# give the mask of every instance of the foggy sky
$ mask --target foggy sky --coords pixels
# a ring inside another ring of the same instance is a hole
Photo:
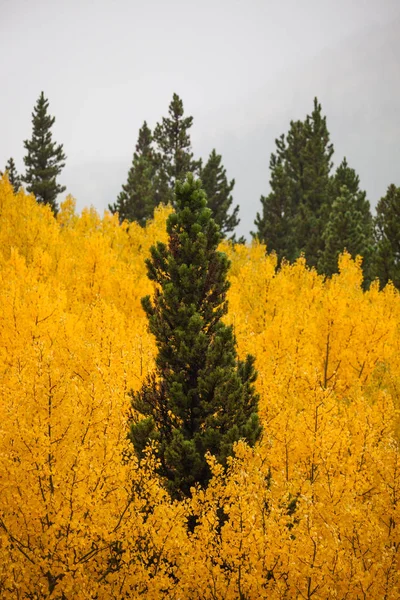
[[[63,144],[68,162],[59,180],[77,200],[78,209],[93,204],[100,212],[116,198],[127,175],[139,129],[145,119],[152,128],[166,114],[174,91],[182,97],[186,114],[193,115],[192,142],[195,155],[206,159],[213,147],[222,154],[228,177],[235,179],[234,201],[240,204],[240,233],[248,234],[260,205],[260,195],[268,193],[269,159],[276,137],[288,130],[290,119],[303,119],[312,109],[314,95],[321,101],[335,148],[335,164],[346,155],[350,166],[356,169],[373,207],[391,182],[400,185],[400,0],[198,0],[96,0],[0,0],[0,73],[1,81],[0,170],[12,155],[19,171],[23,172],[24,140],[31,137],[31,112],[42,89],[50,103],[50,113],[55,116],[54,139]]]

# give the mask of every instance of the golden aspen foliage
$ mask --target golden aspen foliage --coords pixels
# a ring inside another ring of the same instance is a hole
[[[257,242],[247,246],[224,242],[220,247],[231,259],[228,322],[234,324],[239,356],[255,355],[263,437],[253,450],[240,441],[226,471],[209,455],[213,477],[207,489],[196,488],[186,502],[172,502],[155,474],[156,464],[151,448],[139,465],[127,439],[131,390],[138,390],[154,364],[155,347],[139,299],[155,290],[146,275],[145,259],[156,240],[166,241],[165,224],[170,208],[161,207],[145,228],[123,222],[106,212],[102,218],[91,208],[77,215],[73,198],[67,197],[57,216],[21,189],[16,195],[5,177],[0,180],[0,598],[7,600],[143,599],[206,600],[328,600],[397,600],[400,596],[400,420],[400,296],[391,284],[381,291],[376,283],[363,292],[361,259],[342,254],[338,274],[326,281],[300,259],[277,270],[276,258]],[[189,516],[196,516],[194,531],[186,525]]]

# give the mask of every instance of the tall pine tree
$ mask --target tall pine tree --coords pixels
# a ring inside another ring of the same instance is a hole
[[[194,160],[191,145],[190,135],[189,131],[193,123],[193,116],[185,117],[183,103],[179,96],[174,93],[173,98],[169,106],[169,117],[163,117],[161,123],[157,124],[154,131],[154,140],[157,146],[157,154],[160,185],[163,190],[164,198],[161,200],[165,203],[171,202],[174,205],[174,190],[176,182],[180,180],[184,180],[188,172],[198,175],[201,165],[201,161]]]
[[[229,264],[227,256],[216,250],[222,236],[207,206],[207,200],[200,183],[189,174],[187,180],[176,184],[175,212],[167,220],[168,244],[159,243],[151,248],[151,258],[146,261],[149,279],[158,284],[153,301],[148,295],[141,302],[149,320],[150,331],[155,336],[158,350],[155,370],[132,400],[134,415],[130,436],[139,457],[150,440],[158,441],[159,470],[173,499],[187,497],[195,482],[205,486],[212,475],[204,455],[208,450],[224,465],[228,456],[232,455],[234,442],[244,437],[253,446],[261,432],[257,411],[258,398],[253,385],[256,378],[254,358],[249,355],[243,362],[237,358],[233,328],[221,321],[227,310],[226,294],[229,287],[227,279]]]
[[[158,185],[157,165],[154,151],[152,145],[152,133],[145,121],[140,130],[131,166],[129,170],[126,184],[124,184],[116,202],[108,207],[112,213],[118,212],[120,221],[137,221],[142,227],[153,215],[154,209],[161,201]]]
[[[346,156],[342,161],[331,178],[331,194],[334,201],[340,194],[341,189],[344,185],[353,194],[358,194],[360,191],[359,183],[360,184],[359,176],[356,174],[355,170],[349,167]],[[367,193],[363,192],[363,198],[365,199]]]
[[[285,136],[283,135],[274,141],[277,147],[276,152],[271,154],[270,163],[271,176],[270,181],[271,193],[267,196],[261,196],[262,214],[258,213],[255,222],[258,231],[252,236],[256,236],[267,245],[267,249],[276,253],[279,266],[283,258],[293,261],[297,256],[293,226],[293,221],[294,215],[290,190],[289,179],[287,175],[285,159],[286,145]]]
[[[390,281],[400,290],[400,188],[392,184],[388,188],[386,195],[380,199],[377,206],[375,224],[375,232],[377,248],[376,253],[376,274],[379,278],[382,287]]]
[[[262,215],[258,214],[255,223],[257,227],[256,235],[267,244],[268,250],[275,250],[280,261],[285,258],[293,262],[303,251],[310,266],[317,266],[324,247],[322,235],[328,220],[331,206],[330,183],[330,172],[332,165],[333,148],[321,106],[315,97],[313,112],[303,121],[291,121],[288,134],[276,140],[277,151],[270,159],[271,177],[270,181],[271,191],[269,195],[261,198],[263,210]]]
[[[300,161],[301,170],[298,174],[298,181],[300,189],[299,216],[296,229],[298,247],[304,252],[309,265],[317,267],[319,259],[324,249],[324,242],[323,233],[328,221],[331,210],[332,200],[330,194],[330,173],[332,166],[331,160],[334,151],[333,146],[330,142],[330,136],[327,128],[326,117],[322,115],[321,105],[315,97],[313,111],[306,119],[304,124],[305,142]]]
[[[66,157],[64,153],[62,144],[58,145],[52,141],[52,134],[51,129],[55,121],[55,117],[51,117],[48,113],[49,102],[44,96],[42,91],[32,114],[32,122],[33,128],[31,140],[26,140],[23,145],[27,151],[24,161],[26,168],[26,172],[22,180],[27,184],[27,190],[35,195],[37,202],[50,205],[54,213],[58,212],[57,197],[60,193],[64,192],[66,188],[57,183],[57,177],[61,172],[65,164]]]
[[[201,175],[202,185],[207,197],[208,205],[212,212],[212,217],[219,227],[223,237],[226,237],[234,231],[240,221],[238,217],[239,208],[238,204],[229,215],[229,213],[233,200],[232,193],[235,183],[234,179],[229,182],[226,175],[226,171],[222,164],[222,157],[216,153],[215,149],[213,149],[205,166],[201,171]]]
[[[325,247],[322,255],[320,259],[319,270],[329,276],[338,272],[338,260],[339,254],[346,250],[350,253],[353,258],[360,254],[369,265],[364,271],[365,285],[370,284],[370,277],[369,262],[372,250],[371,238],[367,233],[363,224],[363,215],[359,209],[357,192],[350,191],[345,184],[340,190],[339,195],[333,203],[331,213],[326,227],[323,233],[323,239],[325,243]]]
[[[360,180],[354,169],[350,168],[345,157],[342,162],[338,167],[334,175],[331,179],[330,188],[331,189],[332,203],[340,194],[341,189],[344,185],[355,197],[357,210],[359,210],[362,215],[362,220],[363,224],[366,229],[366,236],[371,236],[373,228],[373,220],[369,202],[366,195],[366,191],[360,190]]]
[[[9,181],[13,188],[16,194],[21,186],[21,178],[18,174],[15,163],[13,158],[11,156],[7,162],[5,167],[4,172],[7,172]],[[1,171],[0,175],[2,175]]]
[[[363,256],[364,283],[368,284],[372,281],[373,275],[374,246],[374,239],[373,220],[370,208],[370,204],[366,196],[366,192],[360,189],[360,180],[354,169],[350,168],[345,157],[336,170],[335,174],[331,177],[330,188],[330,192],[332,200],[332,211],[336,210],[334,206],[336,200],[340,197],[343,186],[345,186],[351,195],[353,205],[352,210],[358,213],[359,222],[358,227],[360,235],[362,231],[363,243],[358,245],[357,253]],[[329,275],[333,273],[324,271],[322,265],[326,260],[326,251],[319,264],[320,270]],[[338,230],[338,238],[334,245],[339,248],[342,243],[343,236]],[[329,220],[335,217],[331,214]],[[324,235],[324,239],[327,240],[327,235]],[[343,250],[346,245],[341,245]],[[353,254],[348,247],[348,251]]]

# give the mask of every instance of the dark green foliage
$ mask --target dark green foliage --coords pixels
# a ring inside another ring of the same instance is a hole
[[[304,126],[304,134],[305,142],[300,154],[299,169],[296,182],[298,187],[299,201],[299,216],[296,229],[297,245],[300,250],[304,252],[309,265],[316,267],[319,259],[324,249],[324,243],[323,232],[327,224],[331,209],[332,200],[330,194],[329,177],[332,166],[333,145],[329,143],[330,138],[326,123],[326,117],[322,117],[321,106],[315,97],[314,104],[314,109],[311,116],[307,116]]]
[[[176,182],[185,178],[188,172],[198,174],[201,165],[201,161],[194,161],[191,149],[191,144],[189,131],[193,122],[193,117],[184,117],[184,112],[183,103],[177,94],[173,93],[173,98],[169,106],[169,117],[162,117],[162,122],[156,125],[154,132],[154,140],[157,146],[157,156],[159,173],[164,195],[162,199],[164,203],[170,202],[174,205],[174,190]]]
[[[292,206],[289,181],[286,171],[285,156],[286,147],[285,136],[283,135],[275,140],[277,151],[271,154],[270,163],[271,176],[270,183],[271,191],[269,195],[261,197],[262,209],[262,216],[258,212],[255,222],[257,229],[257,237],[262,241],[267,244],[268,251],[274,251],[277,255],[279,266],[283,258],[290,260],[294,260],[297,256],[297,251],[295,244],[293,225],[294,210]]]
[[[358,193],[350,191],[345,184],[340,190],[340,194],[333,203],[331,214],[322,237],[325,243],[325,248],[320,260],[320,271],[329,276],[338,272],[338,256],[346,249],[354,259],[359,254],[368,260],[370,259],[372,250],[372,240],[370,235],[367,235],[363,221],[363,215],[359,209],[358,202]]]
[[[334,200],[340,195],[341,189],[344,185],[353,194],[357,194],[361,191],[359,186],[360,180],[354,169],[350,168],[348,165],[346,157],[345,156],[341,163],[337,168],[335,173],[331,179],[331,194]],[[364,200],[367,193],[362,192]],[[369,202],[368,205],[369,208]]]
[[[375,230],[377,248],[376,253],[376,274],[379,278],[381,285],[384,286],[390,281],[400,290],[400,188],[392,184],[388,188],[386,195],[379,200],[376,211]]]
[[[233,201],[232,192],[235,184],[235,180],[228,181],[225,169],[222,164],[222,157],[216,153],[215,149],[213,149],[205,166],[201,172],[202,185],[207,197],[208,205],[212,212],[212,217],[219,227],[223,237],[226,237],[234,231],[241,220],[238,218],[239,206],[236,206],[231,214],[228,214]]]
[[[122,190],[117,199],[116,203],[109,205],[109,210],[113,213],[118,212],[120,221],[136,221],[143,227],[147,220],[153,217],[154,208],[162,201],[159,190],[156,158],[152,145],[152,133],[145,121],[139,132],[138,140],[134,154],[131,167],[128,173],[127,183],[122,186]]]
[[[284,258],[293,261],[303,252],[310,266],[316,266],[324,248],[323,234],[331,209],[330,181],[329,176],[332,165],[331,161],[333,150],[326,124],[326,118],[322,116],[321,106],[315,97],[313,113],[307,116],[305,121],[292,121],[287,136],[283,135],[276,140],[277,151],[270,159],[271,179],[271,193],[266,197],[261,198],[263,209],[262,215],[258,214],[255,223],[257,227],[256,235],[267,244],[268,249],[277,253],[279,262]]]
[[[261,432],[257,413],[258,397],[253,386],[256,376],[253,357],[248,356],[244,362],[237,359],[234,331],[221,320],[227,311],[226,293],[229,287],[227,276],[229,261],[225,254],[216,251],[222,235],[212,217],[201,183],[189,174],[186,182],[177,182],[175,196],[176,211],[167,220],[168,245],[159,242],[151,251],[151,258],[147,260],[148,277],[159,286],[152,301],[148,295],[141,301],[149,320],[149,328],[157,343],[156,371],[132,398],[133,408],[145,419],[135,418],[131,428],[130,436],[139,458],[148,443],[153,439],[159,442],[160,474],[165,480],[167,488],[174,499],[189,496],[191,487],[196,483],[206,485],[211,475],[204,455],[209,450],[223,465],[232,453],[233,443],[243,437],[253,446]]]
[[[7,162],[5,167],[4,172],[7,172],[9,181],[13,188],[16,194],[21,186],[21,177],[18,175],[15,164],[14,159],[11,157]]]
[[[27,185],[27,190],[35,195],[37,202],[50,205],[54,213],[57,213],[58,208],[56,200],[58,195],[66,190],[65,186],[60,186],[57,182],[57,177],[61,172],[65,164],[66,157],[63,151],[63,145],[58,145],[52,141],[52,135],[51,128],[55,121],[55,117],[48,116],[48,102],[42,91],[32,114],[32,120],[33,128],[31,140],[27,140],[23,143],[28,155],[24,156],[24,161],[26,168],[26,172],[23,180]]]
[[[366,192],[361,190],[359,186],[360,182],[359,178],[354,169],[349,167],[345,157],[337,169],[334,176],[331,179],[331,190],[332,202],[340,195],[340,190],[344,185],[354,196],[357,209],[362,214],[362,222],[365,229],[366,236],[372,237],[373,227],[373,220],[370,208],[370,204],[366,196]]]
[[[374,241],[373,224],[369,201],[366,196],[366,192],[361,190],[359,186],[359,178],[354,169],[349,167],[345,157],[331,179],[330,186],[333,203],[332,212],[336,210],[335,205],[336,200],[342,196],[343,187],[347,188],[346,194],[349,200],[348,226],[353,228],[356,226],[357,232],[353,231],[353,242],[350,244],[348,227],[343,231],[339,228],[336,229],[337,239],[329,241],[329,247],[333,247],[341,252],[345,247],[354,257],[357,253],[362,255],[363,259],[364,282],[367,286],[372,281],[373,269]],[[319,264],[319,270],[329,275],[337,271],[337,265],[333,266],[334,257],[328,258],[328,246]],[[324,233],[324,240],[328,245],[328,237],[333,235],[336,227],[332,228],[332,223],[336,217],[331,213],[329,220],[330,231]],[[330,264],[329,268],[322,266],[327,264],[327,259]],[[350,221],[354,224],[350,226]]]

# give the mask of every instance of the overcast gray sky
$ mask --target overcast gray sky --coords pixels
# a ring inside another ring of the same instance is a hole
[[[236,179],[235,202],[240,204],[241,233],[248,234],[260,205],[259,196],[268,192],[268,165],[275,138],[288,129],[290,119],[304,118],[312,109],[314,95],[321,101],[335,147],[335,162],[339,163],[344,155],[359,174],[373,206],[391,182],[400,185],[400,0],[91,0],[0,0],[0,115],[0,169],[11,155],[23,172],[24,140],[31,136],[31,111],[42,89],[49,100],[51,114],[55,115],[54,138],[64,144],[68,164],[59,179],[76,198],[79,209],[92,204],[100,211],[115,200],[129,168],[139,128],[145,119],[152,128],[166,112],[174,91],[182,97],[186,113],[193,116],[192,141],[195,154],[206,159],[213,146],[221,154],[229,177]]]

